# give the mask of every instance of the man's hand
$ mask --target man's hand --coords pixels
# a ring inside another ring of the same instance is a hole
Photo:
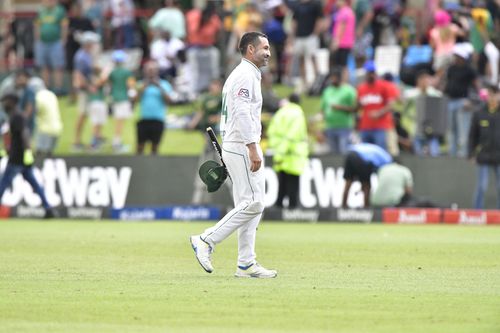
[[[249,157],[251,165],[250,166],[250,171],[255,172],[259,170],[261,166],[262,162],[262,160],[258,153],[256,143],[251,143],[247,145],[247,146],[249,150]]]

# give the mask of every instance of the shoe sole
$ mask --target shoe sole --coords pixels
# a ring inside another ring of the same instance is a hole
[[[277,274],[276,274],[273,276],[266,276],[248,275],[243,275],[236,273],[233,275],[238,278],[258,278],[263,279],[276,278],[277,276]]]
[[[208,273],[212,273],[212,270],[210,270],[204,267],[200,260],[199,259],[197,255],[196,248],[193,243],[192,238],[191,236],[190,238],[190,243],[193,250],[195,254],[195,257],[202,268]]]

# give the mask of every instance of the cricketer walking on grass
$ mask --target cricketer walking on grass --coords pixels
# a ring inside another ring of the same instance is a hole
[[[259,265],[256,260],[255,247],[256,229],[261,219],[264,208],[264,199],[265,183],[262,151],[260,147],[262,98],[261,87],[261,73],[259,68],[267,65],[270,57],[270,48],[267,36],[259,32],[248,32],[242,36],[239,46],[243,58],[240,64],[234,69],[225,82],[223,89],[223,101],[220,128],[222,139],[222,156],[233,184],[233,197],[235,208],[229,212],[214,226],[206,230],[200,235],[191,236],[190,240],[198,261],[206,272],[211,273],[214,269],[211,262],[211,255],[216,245],[231,235],[234,231],[238,230],[238,258],[235,277],[273,278],[277,276],[277,271],[267,269]]]

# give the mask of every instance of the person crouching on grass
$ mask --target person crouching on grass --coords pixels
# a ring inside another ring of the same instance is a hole
[[[34,192],[38,194],[42,202],[43,207],[45,210],[44,218],[51,218],[55,217],[54,211],[48,202],[43,189],[36,179],[33,170],[34,157],[30,147],[30,133],[27,121],[25,117],[17,107],[19,99],[14,93],[6,93],[0,100],[5,111],[9,117],[10,143],[8,154],[9,159],[5,170],[0,181],[0,201],[7,187],[11,186],[14,177],[20,172],[23,177],[31,186]]]

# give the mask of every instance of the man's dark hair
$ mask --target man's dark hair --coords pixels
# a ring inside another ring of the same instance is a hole
[[[255,31],[251,32],[246,33],[242,36],[238,47],[242,55],[245,55],[250,44],[254,46],[254,47],[258,45],[259,39],[260,37],[265,38],[269,38],[263,33]]]
[[[290,98],[288,98],[291,103],[300,104],[300,95],[296,93],[292,93],[289,97]]]

